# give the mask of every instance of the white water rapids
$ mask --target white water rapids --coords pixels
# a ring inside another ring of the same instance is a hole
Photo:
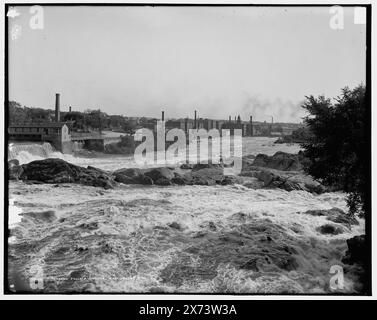
[[[9,220],[11,231],[9,250],[10,281],[17,290],[28,290],[30,279],[35,279],[35,265],[43,282],[43,292],[165,292],[240,293],[332,293],[329,286],[331,265],[342,265],[341,259],[346,249],[345,240],[364,232],[364,220],[359,220],[360,224],[351,228],[339,225],[343,232],[337,235],[322,235],[315,229],[328,222],[325,216],[313,216],[302,213],[310,209],[328,209],[336,207],[347,211],[344,193],[328,193],[316,195],[301,191],[288,192],[280,189],[250,189],[242,185],[226,186],[151,186],[121,185],[112,190],[72,184],[29,184],[11,181],[9,186],[10,200]],[[80,158],[55,152],[46,145],[12,145],[10,149],[10,158],[18,159],[22,163],[49,157],[58,157],[75,164],[85,166],[89,165],[108,170],[135,166],[132,157],[108,156],[93,158]],[[244,138],[243,143],[243,155],[263,153],[271,155],[278,151],[294,153],[299,151],[299,146],[274,144],[274,138]],[[357,282],[351,270],[345,274],[344,293],[357,292]]]

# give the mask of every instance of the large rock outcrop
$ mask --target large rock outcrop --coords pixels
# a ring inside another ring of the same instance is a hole
[[[23,172],[18,179],[37,181],[47,183],[78,183],[86,185],[102,187],[106,189],[113,188],[116,183],[115,182],[112,175],[93,167],[86,168],[74,165],[61,159],[50,158],[48,159],[33,161],[27,164],[22,165]]]
[[[241,175],[242,176],[254,177],[263,182],[263,186],[267,188],[280,188],[288,191],[301,190],[319,194],[327,191],[327,188],[310,176],[304,173],[303,168],[307,160],[300,151],[298,154],[292,154],[281,152],[276,152],[273,156],[269,156],[262,154],[258,154],[254,160],[249,157],[244,157]]]
[[[125,169],[120,169],[114,172],[113,174],[115,178],[115,181],[125,184],[136,184],[151,185],[153,184],[153,180],[151,178],[144,175],[142,170],[137,168],[127,168]]]
[[[320,193],[326,192],[326,188],[322,184],[315,180],[310,176],[304,174],[300,172],[293,172],[285,173],[287,172],[272,169],[262,168],[254,172],[252,176],[253,176],[264,182],[264,187],[273,188],[280,188],[286,190],[286,191],[301,190],[313,193],[322,194]]]

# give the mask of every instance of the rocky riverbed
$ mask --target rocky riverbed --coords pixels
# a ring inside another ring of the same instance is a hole
[[[12,200],[9,215],[15,223],[11,226],[9,242],[9,280],[13,291],[31,290],[30,281],[41,276],[43,280],[42,292],[143,292],[262,293],[349,293],[362,292],[363,262],[358,252],[364,247],[364,219],[348,217],[344,194],[327,188],[303,173],[304,158],[298,153],[275,152],[268,154],[246,154],[243,158],[243,169],[239,176],[226,175],[224,165],[184,165],[161,168],[140,168],[130,165],[123,167],[91,164],[83,167],[84,160],[51,158],[24,163],[14,160],[9,163],[10,173],[9,193]],[[336,264],[344,269],[344,287],[335,291],[330,286],[330,268]]]
[[[240,176],[228,175],[224,174],[224,167],[230,167],[223,164],[183,164],[179,167],[139,168],[126,168],[113,171],[107,171],[90,166],[85,168],[70,163],[61,159],[47,159],[34,161],[21,165],[15,160],[9,161],[9,179],[21,180],[36,183],[40,182],[47,183],[77,183],[85,185],[102,187],[106,189],[113,188],[119,183],[128,184],[157,185],[165,186],[170,185],[225,185],[238,183],[248,186],[275,188],[281,188],[288,191],[301,190],[319,194],[324,192],[328,189],[303,172],[303,164],[305,160],[301,154],[296,155],[282,152],[278,152],[271,156],[259,154],[255,157],[246,156],[242,160],[242,170]],[[245,177],[255,178],[263,183],[252,182]]]

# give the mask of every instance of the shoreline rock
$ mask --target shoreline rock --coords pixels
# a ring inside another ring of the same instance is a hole
[[[281,152],[276,152],[274,155],[270,156],[263,154],[258,154],[253,161],[248,157],[243,157],[243,167],[241,172],[241,176],[247,176],[256,178],[263,182],[265,188],[279,188],[287,191],[300,190],[306,191],[312,193],[320,194],[329,191],[329,188],[324,186],[309,175],[305,174],[303,169],[308,161],[300,151],[298,154],[292,154]]]
[[[112,176],[104,171],[93,167],[86,168],[74,165],[58,158],[51,158],[47,159],[33,161],[27,164],[22,165],[22,172],[19,177],[20,180],[27,181],[35,181],[52,184],[67,183],[75,183],[92,186],[101,187],[106,189],[110,189],[114,187],[116,183]]]

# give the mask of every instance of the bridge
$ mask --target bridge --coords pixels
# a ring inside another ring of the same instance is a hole
[[[75,141],[82,142],[86,140],[103,140],[107,143],[116,142],[120,140],[121,133],[117,136],[113,135],[114,136],[110,136],[105,134],[86,132],[80,133],[82,132],[72,132],[71,135],[71,141]]]
[[[92,149],[100,151],[104,151],[104,146],[110,143],[112,143],[120,141],[120,138],[121,134],[116,135],[116,134],[112,135],[106,134],[101,134],[97,132],[72,132],[71,135],[71,141],[74,142],[81,143],[88,149]]]

